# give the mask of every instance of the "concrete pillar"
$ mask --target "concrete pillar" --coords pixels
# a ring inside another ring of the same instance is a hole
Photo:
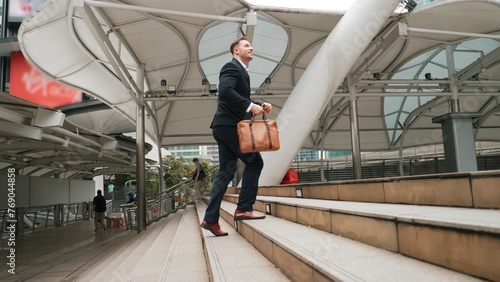
[[[146,206],[145,183],[145,109],[143,97],[145,93],[139,93],[139,103],[137,104],[136,133],[136,162],[137,184],[137,233],[146,230]],[[137,71],[137,85],[141,91],[144,91],[144,67],[142,64]]]
[[[305,140],[335,91],[347,75],[355,63],[376,35],[381,29],[400,2],[400,0],[356,0],[351,6],[327,38],[305,71],[290,95],[277,118],[280,134],[281,150],[276,152],[263,153],[265,166],[260,179],[260,185],[274,185],[279,184],[289,165]]]
[[[432,119],[433,123],[440,123],[442,127],[442,132],[445,156],[445,165],[448,172],[461,172],[476,171],[478,170],[477,165],[473,127],[472,119],[481,116],[477,113],[449,113]]]

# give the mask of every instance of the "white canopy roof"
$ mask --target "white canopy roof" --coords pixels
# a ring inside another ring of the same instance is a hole
[[[27,59],[46,74],[97,97],[131,121],[135,123],[135,106],[139,89],[135,80],[137,69],[144,65],[146,99],[148,103],[147,133],[164,146],[184,144],[214,144],[209,127],[216,105],[216,96],[209,94],[209,84],[217,84],[218,69],[230,58],[228,47],[230,41],[244,32],[253,37],[256,58],[251,65],[251,81],[255,91],[254,99],[273,103],[275,116],[322,42],[342,17],[343,12],[252,6],[243,0],[235,1],[227,0],[207,1],[201,0],[179,1],[167,0],[85,1],[89,5],[119,3],[113,7],[78,7],[83,1],[49,0],[22,23],[19,35],[20,46]],[[494,35],[500,33],[500,1],[449,1],[439,2],[407,14],[396,14],[388,20],[383,30],[367,49],[349,75],[355,80],[359,99],[361,142],[361,150],[386,150],[430,144],[441,143],[440,126],[431,122],[431,118],[450,112],[447,100],[451,95],[444,48],[451,44],[459,44],[450,50],[454,53],[462,111],[482,113],[476,123],[478,141],[500,141],[499,91],[500,87],[500,49],[499,37],[475,39],[484,35]],[[304,146],[317,149],[350,150],[348,99],[343,85],[328,105]],[[243,22],[249,11],[257,11],[258,23],[254,30]],[[424,73],[431,73],[438,81],[425,80]],[[315,93],[304,93],[313,99]]]

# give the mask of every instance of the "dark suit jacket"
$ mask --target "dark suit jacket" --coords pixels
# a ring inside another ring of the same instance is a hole
[[[219,78],[219,83],[218,106],[210,128],[217,126],[236,126],[238,122],[244,119],[250,119],[252,115],[251,112],[247,113],[246,110],[252,102],[259,105],[261,104],[250,100],[250,78],[247,72],[240,62],[237,59],[233,58],[233,60],[227,63],[222,67]]]

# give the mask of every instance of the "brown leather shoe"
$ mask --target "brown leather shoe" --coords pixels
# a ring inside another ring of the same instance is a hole
[[[265,217],[265,215],[260,215],[256,214],[252,211],[248,211],[244,212],[236,210],[235,209],[234,216],[234,220],[249,220],[264,219]]]
[[[219,224],[217,223],[209,223],[205,221],[203,221],[200,226],[205,229],[211,232],[216,236],[226,236],[229,234],[226,232],[222,231]]]

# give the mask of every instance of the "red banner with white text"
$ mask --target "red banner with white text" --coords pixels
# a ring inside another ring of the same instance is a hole
[[[46,76],[31,66],[20,52],[11,53],[10,87],[9,91],[12,95],[48,108],[54,108],[65,105],[76,103],[82,101],[82,95],[81,91],[75,89],[62,84]]]

